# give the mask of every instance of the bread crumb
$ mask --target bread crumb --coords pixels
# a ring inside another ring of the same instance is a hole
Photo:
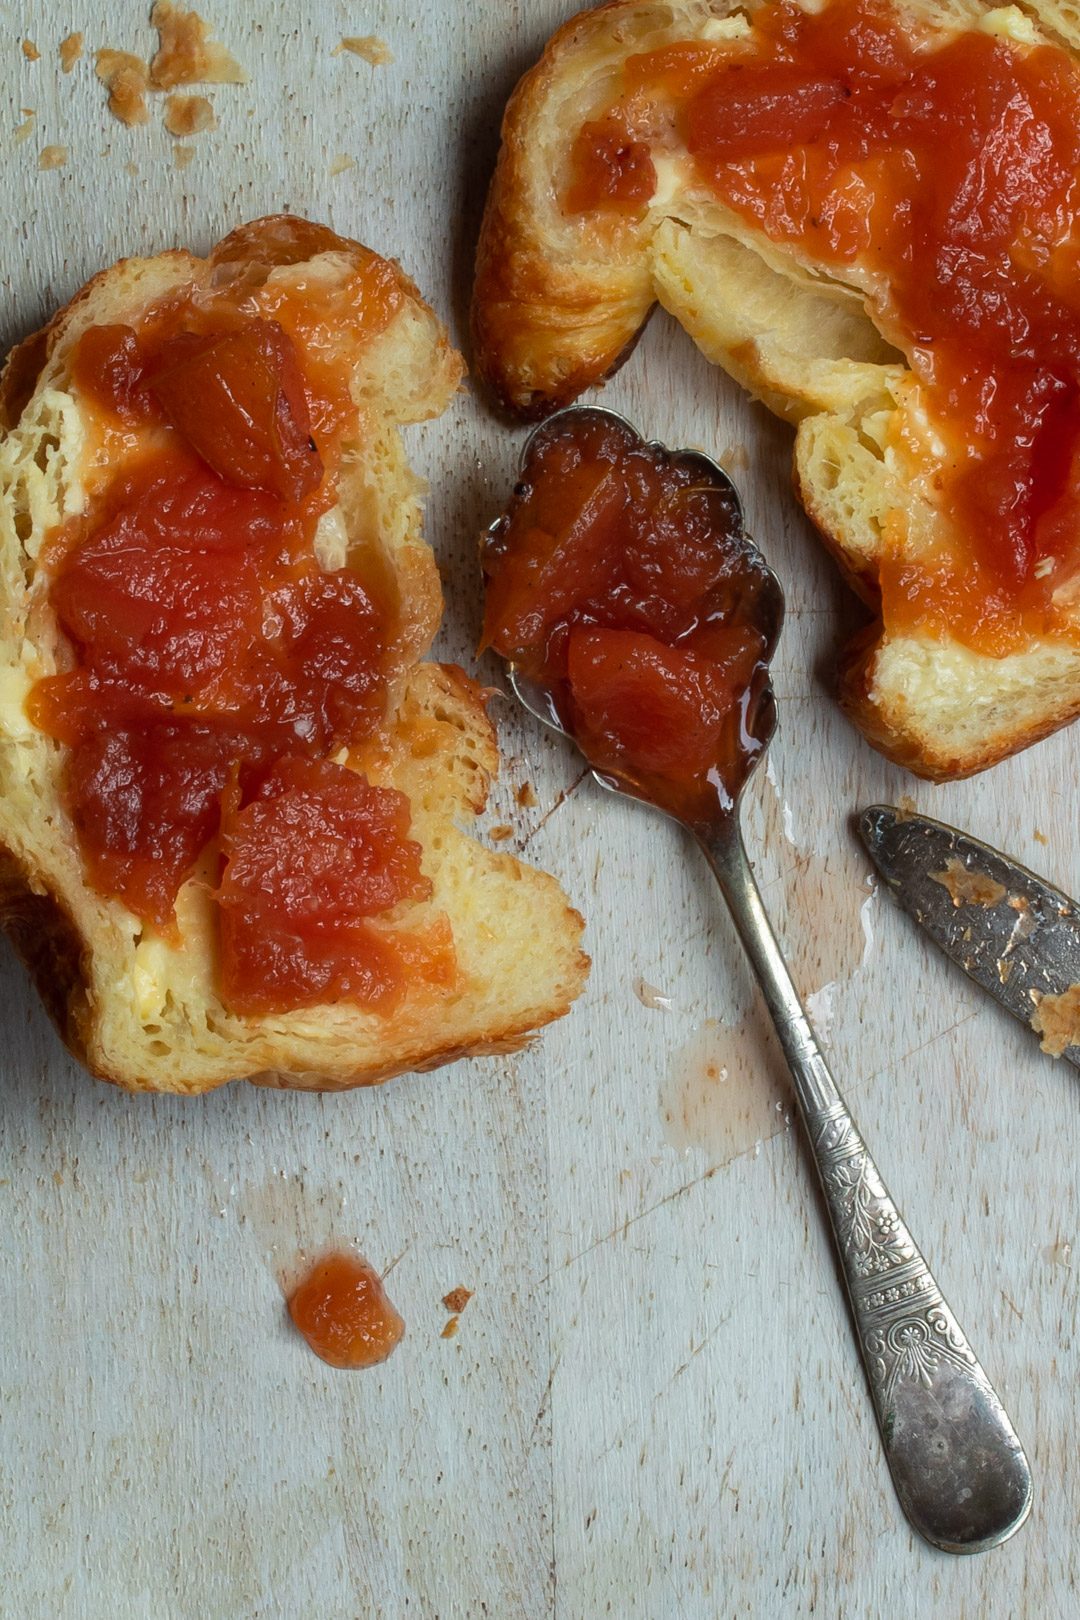
[[[149,122],[149,113],[146,98],[148,71],[145,62],[131,53],[104,48],[95,52],[95,73],[108,90],[108,110],[121,122],[129,127]]]
[[[14,140],[16,144],[24,142],[30,135],[34,127],[34,120],[36,115],[33,110],[23,109],[25,115],[24,120],[15,131]]]
[[[40,170],[50,170],[62,168],[66,165],[68,158],[68,147],[56,145],[48,145],[41,150],[39,157],[38,166]]]
[[[1044,846],[1048,845],[1049,841],[1048,837],[1039,827],[1033,828],[1033,836],[1034,840]]]
[[[1048,994],[1041,996],[1031,1019],[1031,1027],[1041,1037],[1040,1042],[1043,1051],[1054,1057],[1059,1057],[1071,1046],[1080,1044],[1080,983],[1075,983],[1059,995]]]
[[[173,137],[181,138],[194,135],[216,127],[216,118],[212,107],[206,96],[171,94],[166,98],[163,122],[166,129]]]
[[[346,154],[339,153],[330,164],[328,172],[330,176],[334,177],[352,168],[357,166],[356,159]]]
[[[331,54],[351,53],[362,58],[373,66],[386,65],[394,61],[393,55],[386,41],[377,36],[344,36]]]
[[[538,797],[532,784],[526,781],[518,789],[515,796],[517,804],[523,808],[529,808],[536,807],[539,802]]]
[[[997,905],[1007,892],[1004,885],[982,873],[969,871],[957,857],[951,857],[947,862],[945,871],[929,873],[931,879],[946,888],[956,909],[965,904],[987,907]]]
[[[35,62],[40,59],[41,54],[35,43],[28,38],[24,38],[21,46],[23,55],[28,61]]]
[[[149,81],[153,89],[168,89],[198,83],[247,83],[247,75],[223,45],[210,39],[211,27],[197,12],[181,10],[169,0],[157,0],[151,13],[151,23],[159,35],[159,47],[151,62]]]
[[[75,32],[70,34],[60,43],[59,54],[62,70],[66,74],[70,72],[83,53],[83,32]]]
[[[185,168],[194,160],[195,150],[193,146],[177,144],[173,149],[173,158],[175,166],[179,168]]]
[[[460,1285],[453,1289],[444,1296],[442,1302],[447,1311],[459,1315],[465,1308],[473,1296],[474,1292]]]
[[[459,1317],[455,1315],[450,1317],[441,1331],[441,1337],[445,1339],[449,1339],[457,1335],[459,1324]]]
[[[500,824],[490,829],[489,836],[492,842],[500,842],[505,841],[513,836],[513,827],[508,824]]]

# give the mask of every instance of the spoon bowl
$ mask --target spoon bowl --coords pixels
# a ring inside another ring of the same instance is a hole
[[[531,461],[544,440],[567,426],[593,420],[615,424],[659,461],[691,471],[701,481],[694,486],[715,491],[725,516],[723,543],[732,559],[732,574],[743,581],[743,589],[735,589],[731,617],[751,622],[765,643],[755,676],[740,702],[740,754],[745,765],[736,792],[731,794],[724,783],[716,782],[719,814],[732,812],[777,729],[777,708],[769,668],[786,616],[782,585],[747,532],[740,491],[719,463],[699,449],[670,450],[658,440],[644,441],[626,417],[603,406],[571,407],[555,412],[529,434],[522,451],[516,495],[529,486],[524,482]],[[545,725],[575,740],[548,689],[527,677],[512,658],[504,661],[508,685],[520,704]],[[630,774],[589,764],[592,776],[604,788],[636,799],[673,817],[683,819],[651,797]],[[505,512],[487,528],[481,552],[504,535],[510,518]],[[685,823],[695,829],[703,823]]]

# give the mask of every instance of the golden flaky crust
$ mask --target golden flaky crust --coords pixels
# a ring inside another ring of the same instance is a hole
[[[472,318],[476,371],[498,404],[524,418],[544,415],[605,378],[624,358],[657,301],[679,320],[705,354],[795,428],[795,493],[853,588],[879,616],[878,563],[887,515],[901,513],[910,556],[930,541],[938,513],[935,474],[941,462],[913,375],[867,313],[871,274],[856,268],[833,280],[793,250],[777,247],[701,185],[677,144],[655,151],[657,190],[641,221],[566,215],[559,205],[571,142],[583,123],[611,105],[617,73],[627,56],[681,40],[724,41],[745,31],[763,0],[611,0],[566,22],[516,89],[505,112],[500,153],[479,240]],[[886,634],[880,618],[842,654],[839,699],[861,732],[884,754],[924,776],[943,780],[979,771],[1080,716],[1080,604],[1075,637],[1037,643],[1001,659],[980,654],[955,641]],[[985,26],[1080,49],[1080,31],[1071,8],[1036,0],[1024,9],[995,9],[979,0],[892,0],[913,30],[933,32]]]
[[[124,907],[87,888],[61,793],[63,748],[32,727],[23,705],[34,680],[56,668],[59,638],[35,562],[44,536],[86,503],[86,469],[102,474],[101,443],[70,379],[70,355],[86,325],[138,318],[148,305],[178,289],[210,285],[211,261],[177,253],[123,262],[98,275],[42,330],[14,349],[0,383],[0,919],[71,1051],[93,1074],[132,1090],[197,1093],[237,1077],[276,1086],[335,1090],[378,1082],[402,1071],[431,1068],[462,1055],[512,1050],[548,1021],[565,1013],[582,987],[589,962],[579,949],[583,923],[552,878],[473,841],[462,831],[483,808],[499,760],[482,691],[457,668],[423,661],[442,612],[437,570],[420,534],[421,486],[405,462],[398,427],[442,412],[460,382],[462,367],[441,326],[407,277],[395,268],[402,300],[387,329],[352,345],[349,364],[357,422],[348,432],[325,567],[346,564],[356,546],[376,546],[397,581],[403,630],[386,725],[348,761],[375,782],[405,791],[433,896],[394,915],[406,929],[446,915],[453,933],[459,972],[450,987],[410,983],[401,1004],[387,1016],[340,1004],[262,1018],[241,1018],[222,1005],[215,988],[215,925],[204,885],[192,879],[177,898],[178,945],[150,935]],[[269,276],[333,278],[349,270],[341,255],[327,251],[298,264],[279,263]]]

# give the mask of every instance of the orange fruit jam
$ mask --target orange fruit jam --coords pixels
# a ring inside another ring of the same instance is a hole
[[[906,561],[902,533],[886,534],[881,586],[886,628],[953,635],[996,655],[1069,628],[1053,594],[1080,565],[1080,236],[1076,202],[1080,155],[1080,71],[1063,49],[1026,45],[975,30],[947,35],[880,0],[833,0],[812,12],[783,0],[752,13],[750,32],[733,42],[683,43],[628,58],[613,105],[582,128],[573,147],[562,203],[567,212],[641,214],[652,191],[648,173],[657,144],[685,158],[691,178],[778,244],[792,246],[824,272],[857,283],[880,330],[907,358],[936,446],[914,451],[943,518],[931,553]]]
[[[330,1365],[341,1369],[358,1369],[376,1365],[389,1357],[404,1335],[405,1323],[388,1298],[380,1277],[366,1261],[346,1250],[329,1255],[314,1265],[294,1291],[288,1303],[290,1317],[315,1354]]]
[[[369,738],[383,719],[398,605],[386,565],[322,570],[315,555],[316,522],[334,503],[348,400],[349,350],[387,326],[402,298],[394,267],[317,226],[280,219],[246,227],[217,250],[215,286],[160,301],[135,325],[90,326],[73,355],[72,385],[93,433],[119,453],[103,458],[119,469],[91,492],[87,510],[51,537],[43,553],[52,608],[69,650],[59,673],[37,682],[27,706],[36,725],[66,745],[64,789],[89,882],[166,935],[174,933],[176,894],[195,869],[217,891],[220,989],[235,1012],[268,1012],[340,998],[383,1009],[403,992],[406,956],[421,954],[430,976],[453,955],[445,928],[429,941],[402,941],[376,920],[400,902],[429,896],[404,795],[376,787],[331,758]],[[348,255],[347,273],[324,284],[306,272],[306,291],[265,278],[272,268],[323,250]]]
[[[700,463],[647,446],[626,426],[599,413],[558,420],[537,436],[509,512],[485,547],[486,609],[482,643],[511,661],[519,675],[542,689],[592,765],[638,787],[656,802],[691,821],[707,821],[719,800],[730,803],[758,749],[745,720],[765,674],[766,640],[753,615],[770,576],[743,544],[737,507],[730,493],[705,477]]]

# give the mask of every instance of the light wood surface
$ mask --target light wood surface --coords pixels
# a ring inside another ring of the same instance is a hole
[[[5,1226],[0,1291],[0,1614],[21,1620],[216,1620],[462,1616],[705,1620],[712,1616],[1069,1617],[1078,1613],[1076,1421],[1078,1081],[935,954],[886,898],[871,894],[847,821],[860,804],[907,794],[1080,892],[1075,779],[1080,733],[1062,735],[977,780],[934,791],[881,762],[850,730],[828,697],[828,655],[852,610],[789,495],[789,438],[659,317],[605,398],[665,441],[733,452],[751,524],[787,589],[790,616],[775,665],[782,728],[747,810],[747,838],[801,987],[830,1024],[833,1065],[899,1202],[1015,1420],[1037,1475],[1033,1521],[1002,1551],[965,1561],[932,1552],[909,1532],[892,1495],[811,1180],[731,929],[696,854],[672,827],[595,789],[568,747],[500,705],[507,768],[487,824],[511,823],[528,856],[559,874],[588,918],[593,977],[578,1009],[529,1051],[328,1099],[230,1087],[201,1100],[131,1099],[92,1082],[69,1062],[7,953],[0,964],[4,1016],[0,1172]],[[181,170],[159,121],[128,131],[109,118],[87,57],[65,78],[55,55],[62,35],[148,53],[153,39],[140,4],[37,3],[3,5],[3,338],[27,331],[96,269],[127,252],[209,243],[243,218],[292,207],[399,257],[462,340],[471,251],[505,93],[570,6],[563,0],[205,5],[251,82],[210,92],[220,123]],[[474,537],[506,496],[521,441],[464,394],[447,419],[409,434],[411,455],[432,484],[427,527],[444,569],[448,612],[439,651],[470,664],[480,616]],[[351,1239],[381,1268],[409,1330],[384,1368],[351,1377],[315,1361],[286,1323],[280,1284],[301,1253]],[[380,34],[395,54],[386,67],[331,52],[343,34]],[[459,1283],[476,1291],[455,1337],[444,1340],[442,1295]],[[43,145],[68,146],[66,167],[39,172]],[[528,779],[539,806],[520,810],[513,790]],[[15,145],[22,107],[36,110],[31,136]]]

